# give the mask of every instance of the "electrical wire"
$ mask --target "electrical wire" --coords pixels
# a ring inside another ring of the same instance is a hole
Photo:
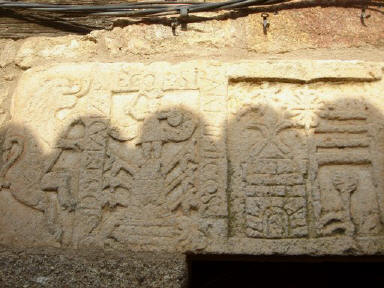
[[[384,6],[384,0],[375,1],[359,0],[310,0],[305,1],[283,0],[232,0],[220,2],[168,1],[132,2],[117,4],[95,5],[76,5],[54,4],[34,3],[20,2],[0,0],[0,9],[25,10],[42,11],[54,13],[86,15],[123,16],[137,17],[155,15],[163,15],[186,14],[200,12],[208,12],[222,10],[236,10],[253,8],[274,7],[280,5],[290,4],[300,6],[301,3],[309,3],[313,6],[319,6],[323,5],[334,6],[361,5],[361,7],[365,7],[369,5],[378,6]]]
[[[209,3],[211,2],[190,2],[163,1],[141,2],[133,2],[121,4],[97,5],[72,5],[54,4],[32,3],[8,1],[0,1],[0,8],[42,11],[64,13],[76,13],[96,15],[114,15],[139,16],[155,14],[167,12],[179,13],[181,9],[187,9],[188,13],[211,11],[222,9],[230,9],[234,8],[267,4],[272,1],[272,2],[277,3],[286,2],[286,0],[229,0],[231,1]]]

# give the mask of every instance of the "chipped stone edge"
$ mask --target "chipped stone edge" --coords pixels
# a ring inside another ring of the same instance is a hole
[[[97,65],[109,66],[130,65],[137,65],[148,69],[152,65],[166,64],[170,66],[183,65],[194,65],[198,68],[211,66],[216,67],[220,66],[225,69],[228,81],[235,79],[252,79],[284,81],[304,84],[319,81],[331,81],[373,82],[382,80],[384,69],[384,62],[375,62],[351,60],[261,60],[226,62],[198,60],[177,63],[161,62],[155,62],[148,64],[137,62],[78,62],[72,63],[68,62],[55,64],[55,63],[33,67],[23,72],[19,83],[36,73],[45,72],[55,67],[76,66],[82,66],[86,65],[93,68]],[[234,237],[224,238],[218,238],[202,251],[186,251],[187,253],[208,254],[236,254],[259,255],[312,255],[316,256],[337,255],[384,255],[384,236],[373,236],[369,237],[328,237],[312,239],[305,238],[285,239],[259,239]],[[287,75],[287,69],[292,73]],[[118,251],[118,249],[111,249],[111,251]]]

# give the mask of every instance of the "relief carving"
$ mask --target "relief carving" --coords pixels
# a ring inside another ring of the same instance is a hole
[[[372,153],[379,153],[371,148],[372,133],[376,133],[368,122],[368,117],[370,112],[369,107],[360,101],[344,100],[339,103],[330,104],[320,115],[320,122],[314,131],[313,142],[313,169],[310,177],[314,179],[313,202],[318,235],[322,236],[339,235],[373,235],[379,233],[381,229],[379,208],[377,195],[378,187],[375,181],[373,171],[378,168],[373,167]]]
[[[55,150],[45,169],[45,173],[41,182],[41,186],[44,191],[57,191],[57,201],[62,210],[60,219],[62,227],[66,227],[63,232],[64,241],[65,245],[72,245],[76,246],[87,240],[88,235],[99,223],[101,216],[102,179],[104,156],[106,152],[107,130],[107,124],[104,119],[92,118],[82,118],[74,121],[66,132],[59,139]]]
[[[21,183],[20,187],[14,187],[18,184],[9,181],[9,178],[13,176],[7,175],[10,169],[14,166],[21,156],[24,150],[24,140],[22,136],[12,134],[9,129],[5,138],[2,149],[3,157],[3,165],[0,172],[0,175],[2,179],[2,188],[10,188],[10,190],[15,199],[24,204],[30,207],[38,210],[43,211],[45,206],[43,194],[37,193],[32,189],[37,188],[32,184],[26,186],[31,188],[33,188],[29,190],[22,186],[22,185],[26,183]]]
[[[55,81],[55,87],[59,86],[62,90],[63,88],[62,95],[63,95],[60,107],[56,110],[55,115],[56,119],[62,120],[70,114],[71,110],[75,108],[78,103],[78,99],[84,96],[89,92],[91,85],[91,80],[87,79],[65,78],[55,79],[50,81],[48,85],[52,85],[52,82]]]
[[[332,182],[339,194],[341,201],[337,210],[333,212],[330,211],[321,218],[321,225],[324,229],[323,234],[328,235],[335,231],[344,231],[348,235],[354,235],[355,229],[351,216],[351,199],[352,193],[356,191],[358,185],[358,181],[355,175],[341,174],[337,174],[332,178]]]
[[[107,204],[112,210],[107,221],[109,223],[113,222],[115,227],[107,233],[106,237],[116,241],[133,245],[165,245],[178,238],[178,245],[187,245],[190,233],[198,223],[192,223],[190,218],[198,209],[198,203],[196,181],[196,172],[198,160],[197,153],[197,139],[194,135],[198,124],[189,111],[178,110],[160,111],[145,119],[142,125],[140,139],[136,139],[136,151],[141,155],[140,160],[136,162],[123,160],[119,155],[118,151],[113,151],[113,145],[108,153],[109,157],[109,162],[104,173],[104,192],[107,196]],[[178,151],[170,157],[166,157],[169,151]]]
[[[249,237],[256,238],[279,238],[302,237],[308,234],[306,205],[306,159],[299,158],[300,154],[295,154],[295,148],[290,145],[296,141],[296,145],[304,140],[289,118],[290,113],[282,113],[282,116],[267,107],[255,107],[241,113],[238,118],[238,125],[242,131],[233,131],[238,138],[248,138],[248,147],[240,152],[242,154],[238,166],[241,179],[240,186],[241,190],[236,192],[240,197],[244,197],[244,216],[239,215],[238,217],[244,217],[245,234]]]
[[[374,136],[378,134],[377,125],[371,125],[380,119],[377,114],[371,111],[371,107],[362,101],[352,97],[327,102],[322,99],[323,95],[315,93],[318,86],[309,84],[304,85],[277,83],[264,84],[256,81],[232,82],[233,87],[229,90],[230,96],[229,106],[235,104],[241,111],[234,115],[229,123],[229,141],[230,159],[233,171],[231,179],[232,194],[230,204],[234,215],[231,222],[232,235],[246,235],[253,238],[289,238],[308,237],[379,235],[382,230],[379,200],[382,187],[375,177],[379,162],[375,159],[380,153],[372,142]],[[269,98],[265,95],[269,89],[272,94]],[[328,93],[335,93],[332,86]],[[238,95],[241,90],[244,94]]]
[[[364,243],[367,247],[383,236],[383,230],[384,148],[384,131],[379,123],[384,117],[363,99],[363,92],[377,93],[380,83],[362,79],[346,81],[341,78],[328,83],[326,77],[297,79],[273,77],[243,76],[232,79],[221,64],[209,66],[206,70],[188,63],[178,74],[175,66],[156,63],[148,66],[141,64],[103,64],[101,72],[88,77],[100,64],[89,64],[80,77],[68,75],[57,68],[42,72],[37,85],[31,75],[22,81],[14,99],[12,122],[25,127],[8,127],[2,147],[1,188],[6,195],[0,199],[17,199],[11,204],[42,220],[36,226],[38,230],[50,235],[55,246],[80,248],[85,246],[137,250],[190,251],[252,253],[305,253],[332,246],[336,254],[354,250],[351,243]],[[334,241],[345,241],[339,245],[327,245]],[[10,225],[0,231],[11,231]],[[24,128],[33,131],[26,134]]]
[[[15,126],[7,129],[2,149],[3,161],[3,165],[0,174],[2,180],[1,189],[9,189],[13,197],[19,202],[28,207],[43,213],[48,230],[54,236],[56,240],[60,240],[61,236],[61,230],[57,222],[57,217],[56,204],[51,201],[50,197],[43,192],[40,186],[41,173],[39,175],[39,164],[32,160],[37,151],[34,150],[33,140],[26,138],[30,135],[21,136],[16,133],[21,129]],[[37,170],[33,171],[28,171],[29,166],[32,166]]]

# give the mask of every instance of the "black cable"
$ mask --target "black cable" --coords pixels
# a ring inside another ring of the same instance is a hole
[[[238,10],[246,8],[254,11],[270,7],[298,7],[303,6],[307,3],[308,7],[321,6],[339,6],[343,5],[347,6],[360,5],[363,7],[371,5],[376,6],[384,5],[384,1],[352,0],[305,0],[301,1],[283,0],[232,0],[221,2],[201,2],[187,1],[183,2],[171,1],[133,2],[118,4],[96,5],[74,5],[54,4],[32,3],[8,1],[0,0],[0,9],[27,10],[51,12],[65,14],[76,14],[116,16],[127,16],[136,17],[134,16],[164,15],[181,14],[182,10],[184,14],[199,12],[206,12],[222,10]],[[260,6],[260,9],[256,7],[254,6]]]
[[[287,2],[291,0],[266,0],[262,1],[258,0],[248,0],[246,1],[241,3],[237,3],[232,5],[229,5],[222,8],[225,9],[230,9],[239,8],[248,7],[256,5],[261,5],[259,4],[265,5],[269,5],[278,3]]]
[[[122,4],[98,5],[71,5],[53,4],[31,3],[22,2],[0,1],[0,8],[17,9],[28,9],[51,12],[74,13],[78,12],[83,13],[91,13],[95,11],[101,12],[96,14],[112,12],[113,15],[120,11],[123,13],[133,14],[131,10],[145,10],[137,13],[138,15],[155,13],[173,11],[177,12],[182,8],[187,7],[189,11],[194,12],[209,11],[223,7],[243,2],[247,2],[247,0],[231,0],[229,1],[212,3],[192,2],[159,1],[147,2],[137,2]],[[266,2],[266,0],[255,0],[259,3]],[[283,0],[277,0],[281,2]]]

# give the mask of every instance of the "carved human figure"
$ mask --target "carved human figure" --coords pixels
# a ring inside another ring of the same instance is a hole
[[[55,151],[50,157],[45,168],[41,183],[43,190],[49,192],[57,192],[57,201],[61,209],[60,213],[61,215],[60,220],[63,227],[63,239],[62,243],[66,246],[72,245],[76,247],[85,241],[91,242],[93,239],[88,239],[88,235],[99,223],[102,204],[102,178],[107,130],[105,119],[96,117],[83,117],[74,120],[68,128],[59,138],[55,147]]]
[[[196,122],[188,111],[176,110],[159,111],[144,119],[141,129],[140,138],[136,140],[136,145],[141,152],[140,160],[134,161],[124,160],[118,156],[118,151],[107,151],[111,162],[105,166],[106,170],[104,174],[106,194],[112,199],[105,202],[119,209],[107,216],[108,221],[116,222],[114,230],[107,227],[103,233],[121,241],[132,241],[136,237],[140,237],[141,233],[145,233],[148,241],[162,241],[169,238],[155,238],[159,237],[170,237],[174,239],[175,234],[179,234],[181,240],[184,244],[189,241],[185,231],[185,217],[181,222],[174,212],[180,207],[184,215],[188,215],[190,209],[194,209],[197,205],[195,199],[191,199],[197,192],[195,185],[194,174],[197,168],[195,150],[196,139],[192,139],[197,126]],[[178,151],[171,158],[167,158],[163,149],[165,145],[170,145],[185,141],[174,149],[167,150]],[[124,196],[118,196],[123,192]]]
[[[133,176],[134,185],[130,185],[135,199],[145,206],[149,204],[156,206],[163,206],[166,204],[164,192],[165,180],[166,173],[168,173],[166,163],[163,163],[164,159],[161,159],[162,153],[162,147],[165,143],[174,142],[181,142],[186,140],[191,137],[196,128],[196,123],[188,113],[180,111],[171,110],[156,113],[150,117],[146,118],[141,129],[141,137],[138,144],[142,151],[143,155],[143,162],[137,166],[117,159],[112,166],[111,171],[113,177],[116,177],[119,171],[123,169]],[[179,160],[183,171],[188,170],[187,164],[192,156],[184,153]]]
[[[70,125],[70,126],[64,135],[59,139],[54,152],[46,162],[46,165],[44,169],[44,174],[41,181],[41,186],[44,191],[56,191],[58,194],[58,202],[63,208],[72,211],[75,209],[76,204],[73,196],[71,192],[71,174],[67,166],[57,168],[58,164],[70,160],[71,163],[79,163],[81,159],[78,154],[82,151],[84,143],[81,142],[85,134],[85,129],[84,124],[80,121],[76,121]]]

